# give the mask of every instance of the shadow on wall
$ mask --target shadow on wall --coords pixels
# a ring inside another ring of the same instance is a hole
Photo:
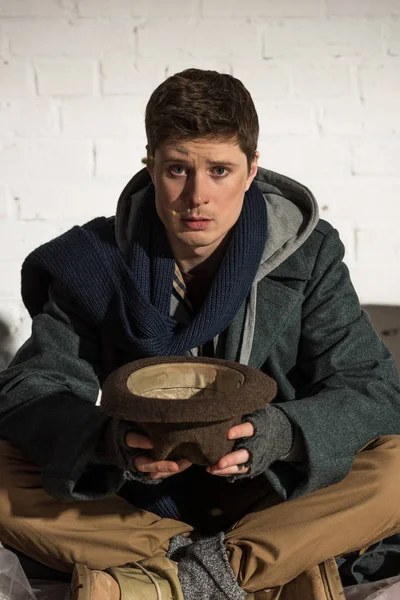
[[[363,308],[368,314],[375,329],[381,339],[393,354],[396,360],[398,371],[400,374],[400,306],[390,306],[368,305],[364,305]]]
[[[7,367],[12,358],[12,353],[10,348],[11,344],[11,335],[9,327],[4,321],[0,320],[0,371]]]

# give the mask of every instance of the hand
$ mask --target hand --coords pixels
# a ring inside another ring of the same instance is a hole
[[[219,476],[228,476],[246,473],[249,469],[243,465],[251,459],[248,451],[244,449],[241,449],[230,453],[221,458],[216,464],[206,468],[206,470],[211,474]],[[232,427],[229,431],[227,436],[229,440],[251,437],[254,435],[254,429],[253,424],[249,422],[246,422],[240,425]]]
[[[158,478],[163,479],[175,474],[183,471],[190,467],[192,463],[185,459],[174,462],[175,461],[156,461],[147,454],[142,454],[134,459],[133,464],[138,471],[149,474],[149,478],[153,480]],[[129,432],[126,436],[126,443],[129,447],[149,450],[154,447],[152,441],[147,437],[141,434],[133,432]]]

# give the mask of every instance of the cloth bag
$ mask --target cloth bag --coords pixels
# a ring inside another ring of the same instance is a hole
[[[17,556],[12,552],[0,546],[0,600],[36,600],[34,594]]]

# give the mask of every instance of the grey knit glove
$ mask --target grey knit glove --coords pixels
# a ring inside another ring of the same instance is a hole
[[[155,484],[159,483],[161,479],[151,480],[147,474],[136,469],[133,462],[136,457],[147,453],[147,450],[139,448],[132,448],[126,444],[126,436],[129,432],[138,431],[133,422],[114,418],[112,417],[96,450],[97,459],[106,464],[118,466],[123,472],[124,479],[140,481],[144,483]]]
[[[241,422],[249,422],[253,424],[254,428],[254,435],[249,438],[241,438],[235,443],[234,450],[245,449],[250,453],[250,459],[245,466],[250,468],[246,473],[235,475],[230,478],[230,481],[245,477],[255,477],[266,472],[270,465],[277,460],[281,459],[289,453],[293,445],[294,439],[294,429],[290,421],[286,416],[284,412],[272,404],[270,404],[265,407],[243,417]]]

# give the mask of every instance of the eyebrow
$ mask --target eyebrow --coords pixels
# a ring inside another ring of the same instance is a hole
[[[237,163],[230,161],[223,160],[221,161],[216,161],[206,160],[206,163],[211,166],[238,166],[238,163]]]
[[[206,164],[210,166],[228,166],[233,167],[238,166],[238,163],[232,162],[233,161],[222,160],[218,161],[214,160],[205,160]],[[175,157],[169,156],[171,157],[167,157],[160,162],[164,163],[185,163],[185,160],[180,157]]]

